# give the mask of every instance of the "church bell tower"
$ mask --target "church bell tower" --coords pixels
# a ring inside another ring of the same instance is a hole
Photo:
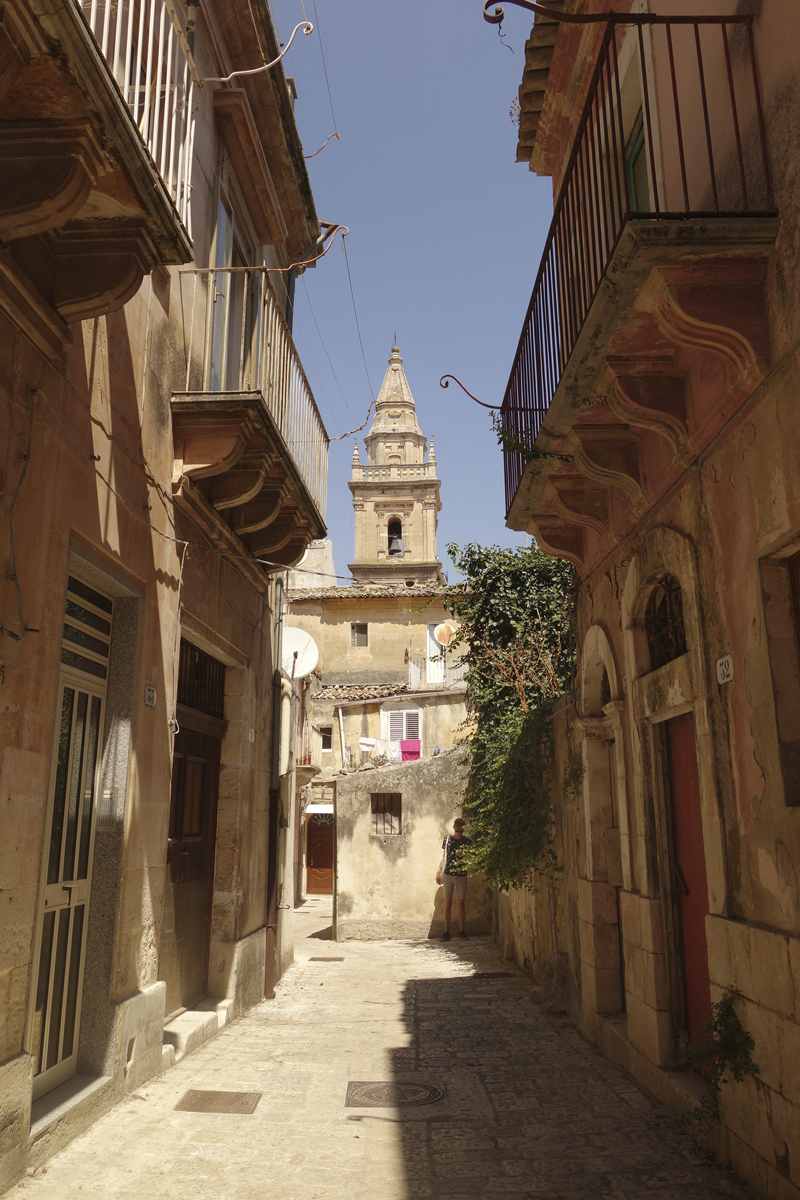
[[[356,582],[402,585],[421,584],[431,585],[440,582],[442,568],[437,556],[436,538],[438,521],[440,481],[437,477],[435,452],[432,441],[427,461],[425,457],[427,442],[418,425],[414,401],[403,368],[399,348],[395,345],[392,350],[387,371],[377,399],[375,417],[366,438],[366,462],[362,464],[357,441],[353,453],[350,487],[353,498],[355,526],[355,561],[348,566]]]

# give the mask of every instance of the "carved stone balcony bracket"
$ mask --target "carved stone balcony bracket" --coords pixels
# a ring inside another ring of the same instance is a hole
[[[674,224],[631,220],[624,230],[534,443],[543,454],[525,465],[508,517],[509,527],[528,530],[552,553],[572,561],[582,574],[594,568],[674,484],[770,371],[764,280],[778,225],[772,218],[734,218],[712,223],[698,219]]]
[[[5,241],[30,236],[64,225],[83,207],[97,178],[107,170],[107,162],[89,121],[13,121],[0,123],[0,169],[5,183],[0,195],[0,238]]]
[[[174,454],[173,491],[179,505],[184,494],[192,496],[192,518],[211,537],[221,529],[241,547],[243,553],[268,560],[267,570],[274,564],[286,567],[298,562],[311,540],[324,535],[325,528],[291,454],[260,392],[252,393],[175,393],[172,400]]]
[[[0,5],[0,99],[9,90],[22,70],[29,65],[31,58],[48,51],[48,44],[24,0],[1,0]]]

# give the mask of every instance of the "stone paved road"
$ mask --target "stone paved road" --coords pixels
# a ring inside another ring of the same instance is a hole
[[[750,1195],[729,1173],[712,1167],[668,1116],[580,1038],[566,1019],[551,1016],[532,1000],[529,978],[500,962],[493,942],[331,944],[325,940],[330,918],[324,901],[311,901],[300,916],[295,965],[280,984],[278,998],[251,1011],[210,1043],[115,1108],[10,1195],[15,1200],[138,1200],[148,1197],[211,1200],[470,1200],[481,1196],[511,1200],[703,1200]],[[445,1098],[424,1108],[345,1108],[348,1081],[418,1082],[443,1089]],[[177,1113],[175,1105],[189,1087],[264,1092],[253,1116]],[[512,978],[480,978],[474,973],[511,969]],[[310,962],[318,956],[344,956],[344,962]]]

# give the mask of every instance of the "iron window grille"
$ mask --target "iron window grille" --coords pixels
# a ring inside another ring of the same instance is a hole
[[[398,793],[376,793],[371,795],[372,833],[382,836],[402,833],[402,795]]]
[[[199,712],[224,721],[225,666],[197,647],[181,638],[178,683],[178,703]]]
[[[672,575],[665,575],[656,584],[648,601],[645,617],[645,628],[651,661],[651,669],[656,669],[680,657],[687,652],[687,646],[680,584]]]

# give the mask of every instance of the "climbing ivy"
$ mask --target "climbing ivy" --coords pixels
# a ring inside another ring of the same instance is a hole
[[[571,679],[574,666],[574,641],[571,617],[572,568],[535,547],[507,549],[469,544],[462,547],[451,543],[448,552],[465,579],[451,590],[450,609],[460,623],[459,639],[469,666],[466,698],[468,715],[463,744],[468,768],[463,803],[470,817],[468,866],[501,890],[529,885],[532,870],[553,866],[551,787],[554,766],[551,709]]]
[[[742,1082],[746,1077],[758,1075],[759,1068],[751,1056],[755,1046],[753,1038],[743,1026],[734,1005],[744,998],[738,990],[729,988],[723,994],[720,1000],[712,1004],[710,1017],[702,1027],[695,1044],[684,1041],[684,1048],[687,1065],[702,1074],[713,1086],[697,1107],[680,1123],[695,1122],[706,1124],[717,1120],[719,1109],[719,1095],[723,1084],[733,1081]]]

